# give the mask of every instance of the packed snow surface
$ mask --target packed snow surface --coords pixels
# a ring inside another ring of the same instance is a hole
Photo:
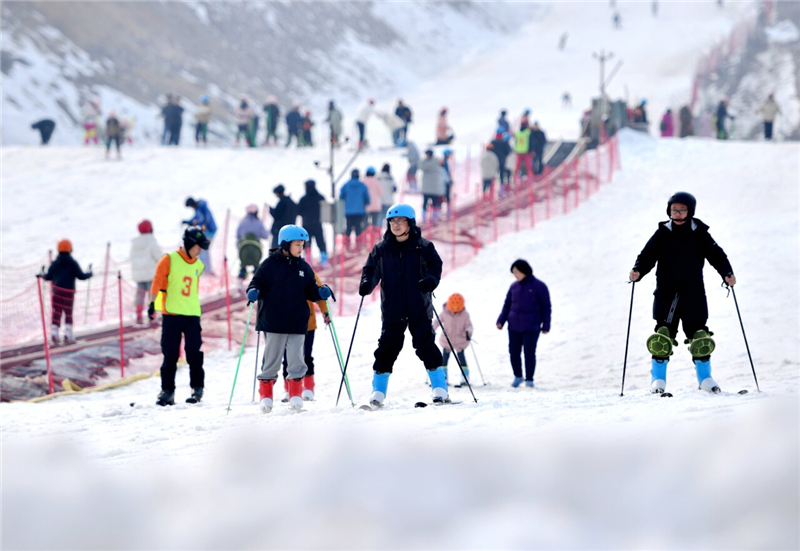
[[[316,340],[317,400],[306,404],[306,413],[292,414],[281,403],[267,416],[251,400],[255,349],[245,349],[229,415],[225,413],[237,364],[237,353],[217,352],[206,355],[206,399],[196,407],[181,403],[189,393],[187,369],[178,370],[178,405],[164,410],[154,405],[159,379],[148,379],[117,390],[32,404],[2,404],[4,545],[10,548],[462,548],[797,548],[798,501],[798,214],[797,145],[658,140],[624,131],[621,142],[623,170],[578,210],[487,246],[471,263],[444,278],[437,292],[437,308],[452,291],[462,293],[475,325],[475,350],[483,377],[467,351],[477,405],[466,389],[450,389],[460,405],[414,409],[415,401],[430,399],[424,369],[408,344],[397,362],[384,410],[371,413],[352,408],[345,392],[338,408],[334,405],[340,377],[329,333],[319,329]],[[631,286],[625,283],[634,258],[665,215],[666,199],[678,189],[695,193],[698,214],[728,255],[738,278],[737,295],[762,393],[757,393],[734,305],[711,267],[705,272],[712,327],[718,347],[711,361],[723,395],[699,392],[687,350],[681,344],[670,364],[667,383],[673,399],[649,395],[649,357],[643,343],[654,327],[650,316],[653,275],[636,284],[624,398],[620,387]],[[553,304],[552,332],[540,338],[535,389],[511,389],[506,333],[493,327],[512,277],[507,268],[516,257],[529,259],[536,275],[549,285]],[[380,331],[379,305],[368,300],[361,314],[348,371],[356,405],[366,402],[370,391],[372,354]],[[335,319],[343,349],[349,345],[355,318]]]

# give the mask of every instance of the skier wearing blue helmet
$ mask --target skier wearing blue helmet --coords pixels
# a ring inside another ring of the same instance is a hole
[[[363,269],[358,293],[363,297],[371,294],[377,285],[381,283],[381,298],[382,328],[373,366],[373,391],[370,398],[370,407],[375,408],[381,407],[386,397],[389,378],[393,370],[393,366],[403,346],[406,329],[411,333],[413,346],[418,357],[423,361],[431,383],[434,402],[441,403],[449,401],[446,380],[442,365],[442,354],[436,345],[432,325],[433,310],[430,295],[438,285],[441,277],[442,261],[433,244],[421,236],[421,231],[416,225],[414,208],[406,204],[397,204],[389,208],[386,214],[387,228],[382,241],[375,245]]]
[[[278,234],[279,248],[273,249],[267,259],[261,264],[250,282],[247,293],[248,302],[258,302],[256,330],[265,332],[265,349],[261,370],[257,377],[259,381],[260,408],[263,413],[271,412],[273,402],[273,388],[285,353],[287,364],[289,400],[290,407],[297,410],[302,408],[303,378],[306,374],[307,368],[304,357],[304,346],[310,313],[308,301],[316,302],[330,298],[333,294],[327,285],[318,286],[314,272],[302,257],[304,245],[309,239],[308,232],[300,226],[290,224],[282,227]]]

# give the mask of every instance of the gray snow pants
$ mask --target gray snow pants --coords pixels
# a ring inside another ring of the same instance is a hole
[[[264,353],[261,371],[256,378],[260,380],[277,380],[285,350],[287,361],[288,379],[292,380],[304,378],[307,368],[304,359],[304,350],[305,334],[281,334],[267,332],[265,336]]]

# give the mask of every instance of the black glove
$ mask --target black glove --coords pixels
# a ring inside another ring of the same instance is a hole
[[[148,313],[148,319],[152,321],[155,319],[155,311],[156,313],[154,301],[151,301],[148,306],[147,315]]]
[[[427,276],[419,280],[419,284],[420,290],[424,293],[429,293],[433,291],[438,286],[438,281],[432,276]]]
[[[359,295],[363,297],[368,295],[372,293],[373,287],[372,282],[374,275],[374,267],[370,266],[365,266],[362,271],[362,275],[359,286]]]

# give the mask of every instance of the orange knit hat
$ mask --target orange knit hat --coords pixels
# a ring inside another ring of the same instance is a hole
[[[70,240],[66,239],[61,239],[57,245],[57,251],[60,253],[72,253],[72,244]]]
[[[461,312],[464,308],[464,299],[462,295],[458,293],[454,293],[448,298],[447,302],[447,306],[450,311],[454,313]]]

